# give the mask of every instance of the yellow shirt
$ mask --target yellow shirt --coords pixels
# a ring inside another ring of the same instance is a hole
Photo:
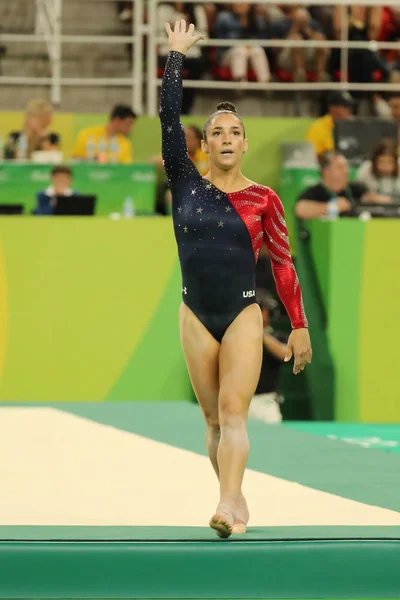
[[[195,165],[201,175],[205,175],[208,171],[209,169],[208,162],[208,158],[206,154],[199,148],[200,149],[197,149],[193,157],[191,157],[192,161]]]
[[[108,136],[106,126],[101,125],[87,128],[79,132],[75,145],[73,153],[74,158],[83,159],[90,159],[93,152],[95,158],[101,162],[132,163],[133,159],[132,152],[132,145],[129,139],[121,134],[117,134],[111,138]]]
[[[334,122],[331,115],[327,114],[314,122],[309,129],[307,134],[306,141],[313,143],[317,156],[327,151],[330,151],[334,149],[334,140],[333,136]]]

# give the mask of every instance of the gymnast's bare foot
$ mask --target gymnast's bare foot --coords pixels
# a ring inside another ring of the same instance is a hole
[[[240,498],[239,494],[228,492],[223,492],[215,514],[211,519],[209,523],[210,527],[214,529],[219,537],[223,538],[227,538],[232,534],[238,502]]]
[[[225,514],[221,512],[217,512],[211,519],[209,523],[210,527],[215,530],[218,536],[222,538],[228,538],[233,532],[233,516],[231,515]]]
[[[247,505],[245,498],[242,494],[238,502],[237,507],[232,533],[235,534],[242,534],[246,533],[246,529],[249,518],[249,513]]]

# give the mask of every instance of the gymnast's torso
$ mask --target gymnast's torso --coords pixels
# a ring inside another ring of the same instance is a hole
[[[167,62],[161,89],[160,116],[162,127],[162,150],[164,164],[172,194],[172,215],[182,274],[182,299],[219,342],[229,325],[243,309],[256,301],[255,278],[255,267],[263,242],[266,242],[279,294],[287,310],[294,328],[307,326],[299,284],[290,253],[288,236],[281,202],[273,189],[254,183],[237,192],[225,193],[201,176],[189,158],[183,128],[179,120],[182,89],[182,75],[184,55],[178,52],[170,52]]]

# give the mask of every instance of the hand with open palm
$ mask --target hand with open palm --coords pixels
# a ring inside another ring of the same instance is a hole
[[[196,44],[199,40],[204,39],[204,35],[200,34],[196,35],[194,33],[195,26],[191,23],[188,28],[185,19],[182,19],[175,22],[174,29],[172,30],[169,23],[166,23],[166,29],[169,39],[170,50],[179,52],[185,55],[191,47]]]

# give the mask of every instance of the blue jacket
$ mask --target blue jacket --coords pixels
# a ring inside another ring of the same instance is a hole
[[[51,202],[51,201],[54,196],[54,188],[50,187],[45,190],[38,192],[36,198],[37,204],[33,212],[34,215],[50,215],[54,214],[54,207]],[[64,195],[69,196],[79,193],[78,192],[68,189]]]

